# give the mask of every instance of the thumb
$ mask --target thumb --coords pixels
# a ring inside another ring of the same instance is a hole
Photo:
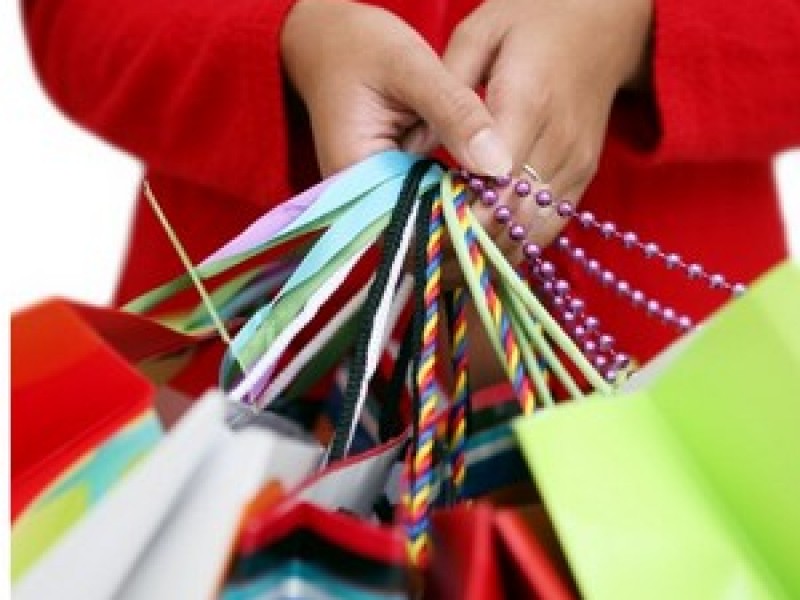
[[[406,53],[403,68],[396,69],[392,84],[395,97],[424,119],[451,154],[463,167],[481,174],[497,176],[509,174],[513,165],[512,156],[496,129],[496,125],[492,117],[477,94],[447,71],[433,51],[427,48]]]

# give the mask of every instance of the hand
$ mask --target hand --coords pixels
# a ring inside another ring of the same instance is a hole
[[[503,145],[491,116],[475,92],[446,70],[435,53],[415,31],[389,12],[353,2],[325,0],[300,0],[289,13],[281,34],[281,52],[287,74],[309,111],[319,164],[323,175],[328,175],[381,150],[396,148],[418,151],[432,131],[460,163],[480,173],[500,175],[510,172],[512,164],[510,152]]]
[[[454,30],[443,59],[450,72],[470,87],[486,84],[486,103],[514,159],[514,173],[520,174],[523,163],[531,165],[549,185],[556,197],[576,204],[595,173],[614,97],[620,88],[640,81],[647,66],[652,0],[487,0]],[[516,213],[512,219],[526,227],[529,239],[543,245],[551,242],[565,222],[551,209],[538,209],[532,199],[506,198],[507,203]],[[509,240],[505,227],[493,223],[490,211],[476,206],[476,212],[502,249],[515,261],[521,260],[520,247]]]

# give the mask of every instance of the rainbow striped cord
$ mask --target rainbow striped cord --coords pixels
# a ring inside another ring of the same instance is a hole
[[[409,480],[408,519],[407,525],[409,557],[414,565],[422,566],[426,564],[429,547],[429,523],[434,473],[433,468],[433,455],[437,432],[437,410],[439,403],[439,393],[436,380],[436,360],[439,319],[439,303],[441,272],[441,245],[443,234],[442,199],[438,197],[433,201],[426,256],[425,314],[422,338],[422,350],[416,380],[420,395],[420,403],[418,428],[419,438],[415,447]]]
[[[505,357],[505,366],[523,413],[528,414],[532,413],[535,407],[536,399],[533,386],[521,358],[520,351],[507,314],[498,297],[491,282],[488,269],[481,250],[470,224],[470,217],[466,200],[467,194],[466,188],[461,185],[453,201],[457,217],[465,236],[465,240],[473,267],[477,274],[487,302],[488,308],[498,332]]]
[[[468,375],[467,340],[466,301],[468,297],[463,288],[458,288],[453,292],[452,339],[452,361],[454,376],[453,403],[450,408],[448,425],[449,435],[449,457],[451,469],[451,479],[454,501],[458,501],[461,497],[465,475],[465,459],[466,417],[470,392]]]

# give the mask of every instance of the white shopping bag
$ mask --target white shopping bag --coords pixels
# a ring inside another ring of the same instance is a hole
[[[290,486],[308,475],[317,465],[322,454],[321,448],[304,440],[292,439],[265,427],[253,427],[234,432],[225,424],[224,411],[226,400],[220,391],[212,391],[203,396],[182,418],[146,460],[118,485],[22,578],[12,591],[14,598],[37,600],[60,598],[80,600],[106,600],[110,598],[206,598],[213,592],[233,538],[242,507],[264,482],[275,478]]]

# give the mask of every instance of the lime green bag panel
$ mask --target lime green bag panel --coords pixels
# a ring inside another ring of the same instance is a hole
[[[583,593],[590,598],[800,598],[800,328],[800,268],[787,263],[766,275],[742,298],[726,307],[674,352],[675,356],[641,390],[557,407],[517,421],[514,428]]]

